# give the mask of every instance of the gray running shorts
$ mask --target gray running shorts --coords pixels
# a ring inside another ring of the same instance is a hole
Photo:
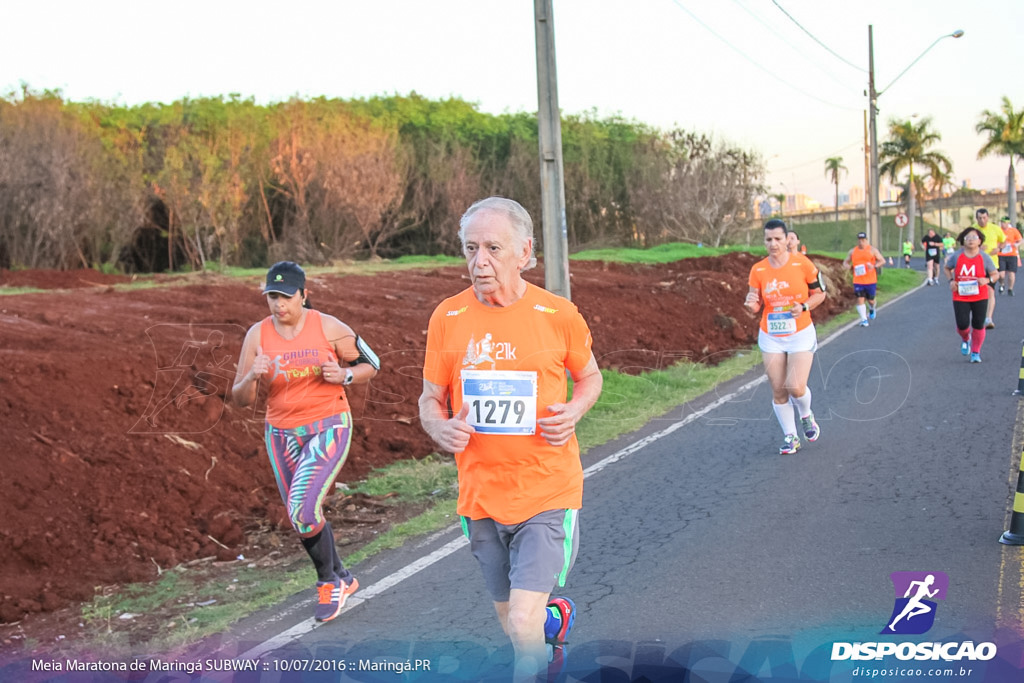
[[[494,602],[508,602],[511,588],[549,593],[557,586],[564,586],[567,575],[575,561],[578,550],[579,537],[577,524],[578,510],[558,509],[543,512],[518,524],[505,525],[488,518],[473,520],[461,516],[463,531],[470,541],[470,547],[481,568],[487,589]]]

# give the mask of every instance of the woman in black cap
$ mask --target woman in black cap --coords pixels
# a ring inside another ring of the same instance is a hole
[[[352,423],[344,386],[368,382],[379,370],[379,360],[367,344],[340,320],[307,307],[304,270],[295,263],[287,261],[274,264],[268,272],[264,289],[270,315],[249,329],[242,346],[232,393],[235,403],[244,407],[257,401],[259,383],[264,377],[269,382],[264,440],[290,520],[317,569],[318,603],[315,610],[316,621],[327,621],[339,615],[348,596],[356,591],[359,582],[342,564],[336,550],[331,525],[323,516],[322,505],[348,455]]]

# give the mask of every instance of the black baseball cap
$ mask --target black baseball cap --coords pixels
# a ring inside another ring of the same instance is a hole
[[[269,269],[263,293],[279,293],[289,297],[293,296],[301,289],[305,289],[305,273],[299,265],[290,261],[282,261],[275,264]]]
[[[858,239],[867,239],[868,235],[864,232],[860,232],[856,235]]]

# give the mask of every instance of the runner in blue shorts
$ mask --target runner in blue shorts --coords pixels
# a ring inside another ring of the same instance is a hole
[[[872,305],[873,308],[876,297],[877,283],[870,284],[854,284],[854,293],[857,298],[869,301]]]
[[[876,308],[875,303],[878,269],[884,266],[885,261],[878,249],[870,244],[866,233],[862,232],[857,235],[858,245],[850,250],[843,263],[844,267],[852,273],[854,289],[857,300],[856,308],[860,317],[860,326],[869,327],[869,319],[876,318]],[[865,301],[869,307],[865,306]]]

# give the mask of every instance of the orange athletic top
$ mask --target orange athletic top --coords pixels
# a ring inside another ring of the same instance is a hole
[[[323,381],[321,377],[323,363],[336,358],[334,348],[324,335],[320,313],[315,310],[307,310],[304,325],[296,338],[287,340],[278,335],[270,315],[261,322],[260,339],[263,352],[272,359],[266,417],[266,421],[276,428],[290,429],[310,424],[324,418],[348,411],[349,407],[344,389],[340,386]]]
[[[524,297],[507,307],[491,307],[480,303],[471,288],[441,302],[430,317],[423,374],[425,380],[448,388],[453,411],[460,411],[465,400],[470,404],[468,419],[476,431],[464,451],[455,455],[459,474],[458,514],[472,519],[491,518],[503,524],[517,524],[547,510],[578,509],[582,506],[583,473],[575,434],[565,446],[548,445],[534,421],[550,415],[546,406],[567,401],[567,372],[581,372],[592,358],[590,330],[575,306],[567,300],[529,283]]]
[[[876,258],[872,248],[862,249],[859,246],[852,249],[850,256],[851,265],[853,273],[853,283],[863,285],[877,283],[877,272],[875,268]]]
[[[779,268],[772,267],[767,257],[755,264],[750,271],[749,286],[759,289],[763,302],[763,309],[760,328],[763,332],[777,336],[787,336],[803,330],[812,324],[811,314],[805,308],[796,320],[796,328],[791,330],[787,328],[790,308],[796,303],[805,304],[809,296],[809,285],[818,280],[818,270],[809,259],[801,255],[790,254],[786,264]],[[784,324],[782,328],[776,330],[775,325],[777,321]]]
[[[1016,256],[1018,252],[1018,246],[1022,239],[1021,233],[1012,226],[1003,230],[1005,238],[1004,245],[999,251],[999,256]]]

